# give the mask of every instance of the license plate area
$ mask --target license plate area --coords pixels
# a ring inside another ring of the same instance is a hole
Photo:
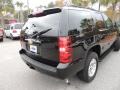
[[[38,47],[34,45],[30,45],[30,50],[32,53],[36,53],[37,54],[38,53],[37,48]]]

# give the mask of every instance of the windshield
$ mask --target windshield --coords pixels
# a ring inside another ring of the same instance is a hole
[[[15,27],[15,29],[22,29],[23,25],[24,24],[16,24]]]
[[[25,25],[24,24],[23,30],[25,30],[25,33],[28,34],[32,34],[37,31],[38,32],[40,32],[47,29],[52,29],[52,30],[44,34],[45,35],[51,35],[49,36],[57,34],[58,36],[59,23],[60,17],[60,13],[55,13],[57,14],[53,14],[41,17],[35,18],[30,18]]]

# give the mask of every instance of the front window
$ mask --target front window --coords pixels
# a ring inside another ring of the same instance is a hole
[[[113,25],[111,19],[109,18],[104,14],[103,13],[103,17],[106,24],[106,27],[109,29],[113,27]]]
[[[16,24],[15,27],[15,29],[22,29],[23,25],[24,24]]]

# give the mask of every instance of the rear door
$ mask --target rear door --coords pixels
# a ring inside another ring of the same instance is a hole
[[[29,56],[34,59],[40,61],[41,59],[43,63],[44,62],[50,63],[54,66],[53,64],[55,64],[55,67],[57,62],[58,64],[59,57],[58,44],[58,40],[60,25],[60,21],[61,13],[54,13],[56,14],[52,14],[40,17],[30,18],[23,28],[24,32],[25,32],[25,36],[26,48],[28,56]],[[34,35],[41,32],[46,31],[46,30],[50,30],[40,35],[36,35],[35,37],[31,37]]]
[[[68,35],[73,36],[73,48],[74,46],[73,51],[73,60],[78,60],[82,58],[84,58],[85,54],[86,53],[84,48],[89,48],[90,45],[91,47],[94,43],[94,39],[93,26],[94,28],[93,23],[94,25],[93,21],[94,22],[91,14],[88,10],[84,10],[83,9],[79,10],[69,10],[69,17],[68,15],[69,19],[69,20],[68,24],[69,23]]]
[[[23,26],[23,24],[15,24],[14,26],[14,30],[16,30],[17,37],[18,36],[20,36],[20,33]]]

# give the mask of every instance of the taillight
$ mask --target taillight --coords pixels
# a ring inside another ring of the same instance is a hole
[[[0,34],[3,35],[3,30],[0,30]]]
[[[13,33],[17,33],[17,31],[15,30],[13,30]]]
[[[72,62],[72,49],[71,45],[72,41],[71,43],[71,38],[69,37],[59,37],[59,55],[60,63],[68,63]]]

